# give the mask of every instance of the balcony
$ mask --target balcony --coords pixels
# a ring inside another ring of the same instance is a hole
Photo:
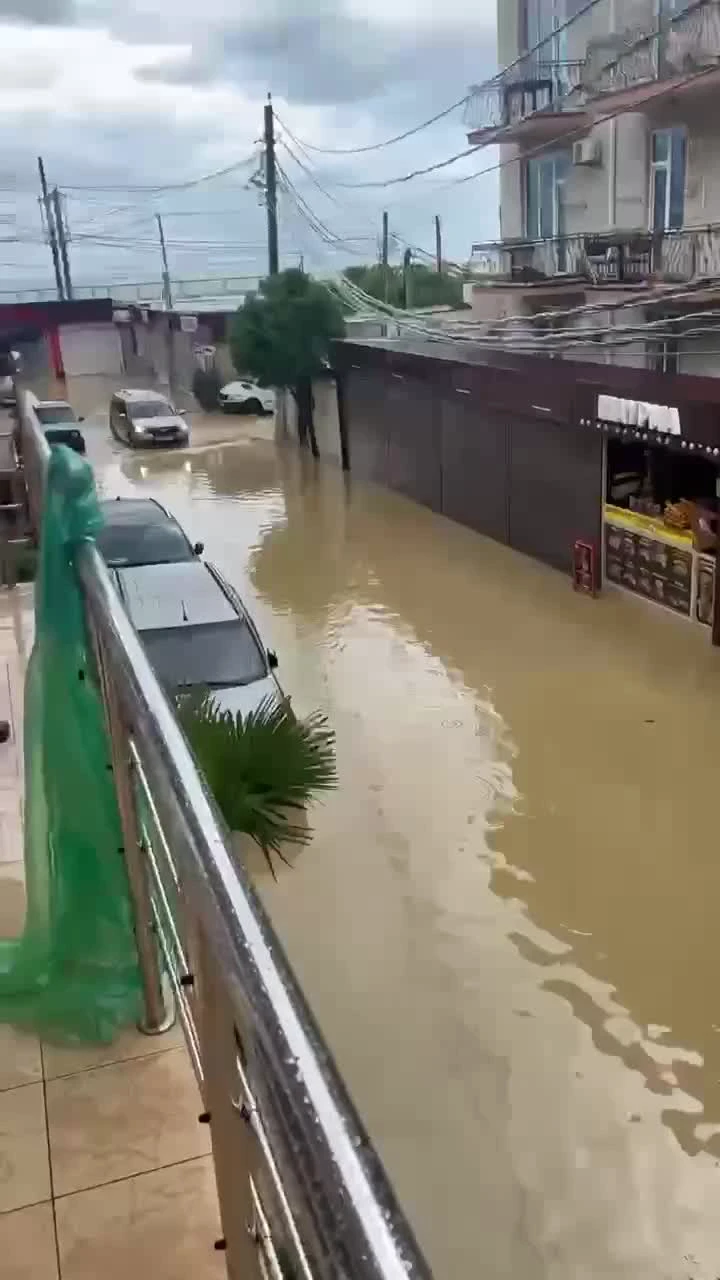
[[[588,286],[652,284],[660,287],[677,283],[698,283],[720,278],[720,223],[707,226],[660,232],[634,231],[562,236],[540,240],[523,240],[482,243],[472,245],[471,265],[476,275],[496,284],[535,286],[551,283],[555,286],[581,282]]]
[[[574,102],[580,91],[583,63],[549,61],[532,54],[517,63],[490,87],[475,89],[468,103],[465,120],[469,127],[468,140],[473,145],[484,146],[504,141],[532,146],[559,139],[585,125],[580,101]]]
[[[609,112],[636,111],[654,115],[672,94],[673,101],[701,100],[717,93],[720,83],[720,0],[690,0],[681,12],[657,17],[655,4],[644,0],[625,0],[616,9],[625,26],[615,33],[609,0],[601,0],[593,9],[584,11],[559,34],[554,32],[538,49],[517,60],[488,87],[472,90],[466,111],[469,143],[481,146],[504,142],[533,147],[563,142],[570,134],[577,136]],[[574,55],[574,61],[559,60],[559,51]]]

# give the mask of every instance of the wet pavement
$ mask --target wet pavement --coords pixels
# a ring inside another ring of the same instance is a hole
[[[81,378],[66,391],[85,421],[89,452],[105,494],[154,494],[166,504],[244,596],[267,643],[279,653],[281,678],[299,711],[322,707],[336,733],[341,788],[312,813],[314,841],[274,883],[259,871],[261,891],[304,988],[439,1279],[573,1280],[715,1280],[720,1274],[720,1011],[716,912],[720,896],[716,825],[720,660],[706,632],[617,594],[595,601],[574,594],[564,577],[388,492],[347,481],[338,471],[273,443],[271,422],[194,414],[188,451],[129,453],[108,435],[109,385]]]

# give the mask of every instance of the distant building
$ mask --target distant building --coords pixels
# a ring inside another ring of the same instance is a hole
[[[498,331],[537,332],[534,315],[593,303],[608,307],[557,325],[579,329],[578,359],[636,365],[667,372],[720,374],[720,329],[713,314],[720,301],[720,69],[720,0],[497,0],[500,74],[491,88],[476,90],[469,104],[469,140],[479,147],[500,147],[500,242],[473,245],[472,261],[477,277],[465,290],[475,316],[499,325]],[[635,341],[619,345],[613,330],[671,318],[673,326],[642,331]],[[545,319],[541,330],[552,333],[553,321]],[[564,355],[575,351],[563,341]],[[691,289],[692,297],[674,296]]]

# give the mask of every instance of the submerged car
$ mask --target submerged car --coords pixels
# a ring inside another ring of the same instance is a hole
[[[182,411],[177,410],[163,394],[150,390],[123,389],[116,392],[111,399],[109,418],[111,432],[121,441],[132,447],[155,445],[186,445],[189,441],[190,432]]]
[[[219,393],[219,402],[221,409],[225,412],[244,412],[257,415],[264,413],[273,413],[275,409],[275,392],[271,389],[262,387],[251,381],[240,380],[229,383],[222,387]]]
[[[155,499],[118,498],[101,501],[100,507],[105,523],[96,540],[97,546],[110,569],[194,561],[201,555],[204,549],[202,542],[191,544],[182,528],[169,511]]]
[[[140,637],[157,676],[170,695],[195,689],[210,691],[221,709],[245,716],[269,699],[277,705],[289,703],[274,674],[277,663],[276,655],[263,647],[256,628],[238,596],[213,565],[197,560],[116,569],[114,578],[127,612]]]
[[[36,402],[34,409],[36,417],[49,444],[64,444],[80,454],[86,453],[86,445],[84,437],[77,424],[84,420],[82,416],[78,417],[70,404],[60,400]]]

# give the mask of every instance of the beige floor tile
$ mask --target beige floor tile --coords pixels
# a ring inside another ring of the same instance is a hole
[[[12,938],[21,934],[24,922],[25,910],[24,865],[22,861],[8,862],[0,862],[0,938]]]
[[[0,1093],[0,1213],[23,1207],[48,1199],[51,1194],[42,1083],[37,1083]]]
[[[19,1031],[9,1026],[0,1024],[0,1092],[35,1082],[42,1079],[42,1065],[39,1041],[36,1036]]]
[[[47,1101],[55,1194],[62,1195],[206,1154],[210,1148],[208,1126],[197,1123],[202,1106],[189,1062],[184,1049],[174,1049],[154,1056],[107,1066],[47,1082]]]
[[[43,1061],[45,1078],[49,1080],[102,1066],[154,1055],[172,1048],[183,1047],[183,1037],[181,1028],[177,1023],[171,1030],[160,1036],[146,1036],[131,1028],[118,1035],[111,1045],[95,1046],[57,1046],[50,1044],[43,1044]]]
[[[3,1280],[58,1280],[56,1249],[52,1208],[49,1202],[0,1215],[0,1272]]]
[[[212,1164],[208,1157],[59,1199],[56,1206],[62,1280],[125,1280],[134,1276],[152,1276],[152,1280],[226,1280],[225,1257],[212,1247],[220,1232]]]
[[[0,787],[0,862],[23,861],[23,835],[21,815],[21,801],[18,793],[9,793],[8,789]]]

